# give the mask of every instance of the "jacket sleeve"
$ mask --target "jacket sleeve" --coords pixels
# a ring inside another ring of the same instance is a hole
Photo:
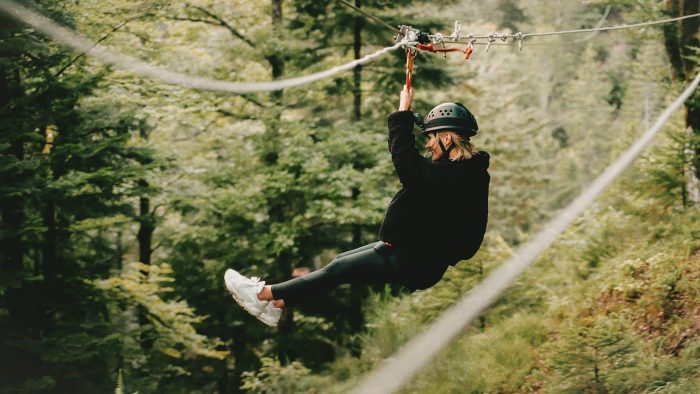
[[[430,180],[433,167],[429,160],[420,155],[415,145],[415,138],[413,133],[414,119],[412,111],[399,111],[391,114],[388,118],[388,140],[389,150],[400,181],[403,186],[407,188],[413,188],[423,186]]]

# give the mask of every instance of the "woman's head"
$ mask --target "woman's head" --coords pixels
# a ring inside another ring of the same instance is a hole
[[[433,108],[424,119],[418,117],[417,121],[428,141],[425,146],[431,153],[433,162],[440,159],[460,160],[471,158],[476,151],[470,142],[470,137],[477,133],[478,127],[476,120],[469,110],[462,103],[442,103]]]
[[[427,141],[425,147],[431,154],[431,159],[435,161],[446,158],[453,161],[470,159],[477,151],[475,147],[471,143],[469,138],[449,130],[432,133],[426,133]]]

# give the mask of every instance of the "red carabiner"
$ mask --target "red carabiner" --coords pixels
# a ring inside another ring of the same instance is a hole
[[[466,48],[464,52],[465,52],[465,59],[468,61],[473,51],[473,48],[471,47],[467,47],[469,48]]]
[[[416,48],[422,50],[428,51],[432,53],[460,52],[463,52],[465,55],[465,59],[468,60],[473,52],[473,48],[469,47],[463,51],[457,48],[435,48],[432,43],[426,44],[416,44]]]

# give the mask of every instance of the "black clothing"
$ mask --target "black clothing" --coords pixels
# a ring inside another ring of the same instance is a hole
[[[412,291],[432,287],[441,279],[448,265],[422,265],[411,270],[401,269],[401,254],[399,249],[379,241],[338,255],[326,266],[311,273],[271,286],[271,291],[274,299],[283,299],[286,306],[292,306],[305,301],[309,301],[326,293],[342,284],[398,283],[405,286]]]
[[[279,284],[272,285],[271,289],[274,299],[283,299],[288,307],[300,302],[312,300],[330,291],[339,285],[349,283],[357,284],[382,283],[396,282],[395,273],[397,262],[397,254],[382,242],[376,242],[339,255],[323,268],[310,273]]]
[[[467,160],[433,162],[420,156],[415,146],[415,139],[412,132],[414,121],[412,111],[401,111],[389,115],[389,149],[402,186],[391,202],[380,230],[380,241],[339,255],[324,268],[271,287],[274,299],[283,299],[289,306],[305,301],[310,301],[345,283],[400,283],[412,291],[432,287],[442,278],[448,266],[456,264],[459,260],[471,258],[475,254],[482,242],[487,222],[489,175],[487,171],[490,156],[484,151]]]
[[[416,147],[413,132],[414,118],[411,110],[392,113],[388,118],[389,134],[389,150],[402,187],[389,204],[379,235],[381,240],[397,246],[419,264],[446,264],[455,265],[458,261],[471,258],[479,248],[483,240],[487,223],[489,175],[487,171],[490,156],[485,152],[479,152],[469,159],[456,161],[442,160],[434,162],[421,156]]]

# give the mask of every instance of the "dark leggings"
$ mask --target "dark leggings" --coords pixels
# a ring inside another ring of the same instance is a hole
[[[290,306],[313,299],[327,293],[341,284],[348,284],[391,283],[396,281],[396,273],[398,265],[398,254],[394,248],[380,242],[366,245],[350,251],[339,254],[334,260],[324,267],[308,274],[271,286],[271,291],[275,299],[281,299],[285,301],[285,305]]]

